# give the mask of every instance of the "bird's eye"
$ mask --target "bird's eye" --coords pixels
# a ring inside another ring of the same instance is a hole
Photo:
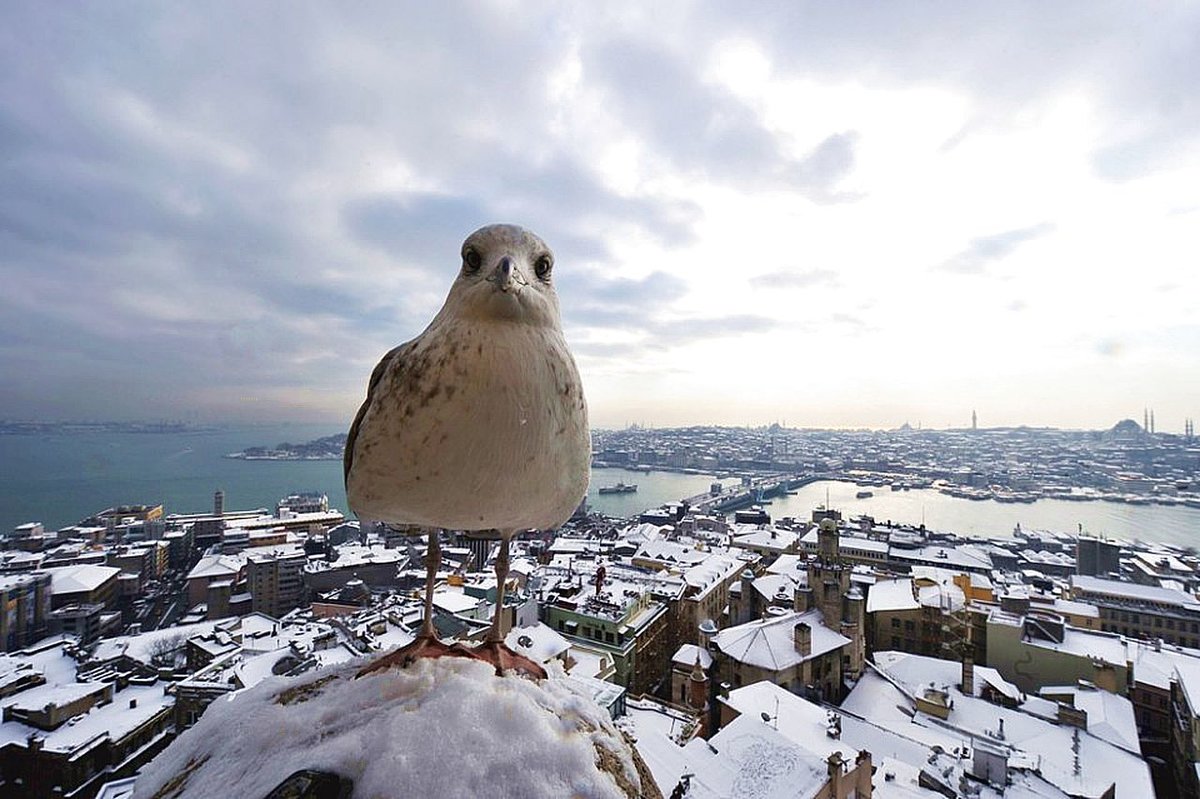
[[[463,257],[464,271],[468,273],[473,273],[478,271],[482,262],[481,257],[475,249],[471,248],[464,249]]]
[[[552,269],[553,263],[552,258],[548,255],[542,255],[536,261],[534,267],[536,276],[542,280],[548,280]]]

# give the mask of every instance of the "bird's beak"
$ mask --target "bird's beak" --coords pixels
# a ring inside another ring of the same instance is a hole
[[[489,280],[501,291],[506,293],[519,287],[526,282],[521,275],[512,258],[506,255],[500,259]]]

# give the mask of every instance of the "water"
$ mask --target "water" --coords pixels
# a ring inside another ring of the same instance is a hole
[[[251,446],[306,441],[344,431],[330,426],[285,424],[241,427],[181,434],[92,433],[53,435],[0,435],[0,530],[7,531],[24,522],[41,521],[49,530],[72,524],[103,509],[121,504],[163,504],[166,513],[211,512],[215,490],[224,490],[226,509],[273,508],[278,499],[297,490],[318,490],[329,494],[331,506],[346,510],[341,461],[264,462],[227,459],[222,456]]]
[[[775,520],[787,516],[808,519],[813,509],[827,502],[847,516],[868,514],[880,521],[888,520],[916,525],[924,522],[928,528],[979,537],[1009,537],[1018,523],[1024,528],[1076,533],[1081,525],[1090,534],[1200,547],[1200,510],[1183,507],[1096,502],[1040,500],[1032,504],[969,500],[951,497],[932,490],[891,491],[888,487],[865,489],[847,481],[820,481],[800,488],[795,495],[777,498],[764,507]],[[589,501],[595,509],[615,515],[631,515],[644,509],[706,491],[713,478],[658,472],[643,474],[620,469],[594,469]],[[637,494],[593,497],[597,485],[613,485],[618,481],[640,485]],[[858,500],[857,491],[873,490],[874,496]]]
[[[225,454],[254,446],[306,441],[344,431],[338,426],[284,424],[230,428],[183,434],[132,434],[102,433],[62,435],[0,436],[0,532],[29,521],[42,521],[49,530],[72,524],[102,509],[120,504],[163,504],[167,513],[205,512],[211,509],[214,490],[224,490],[227,509],[273,508],[278,499],[297,490],[318,490],[328,494],[331,506],[347,512],[340,461],[246,461],[223,458]],[[1014,525],[1074,533],[1081,522],[1088,533],[1170,542],[1184,546],[1200,545],[1200,510],[1149,505],[1043,500],[1028,505],[957,499],[929,490],[898,492],[877,488],[872,498],[855,499],[860,488],[851,483],[827,481],[806,486],[793,496],[777,499],[767,507],[774,519],[789,515],[807,519],[813,508],[826,500],[849,515],[867,513],[879,519],[918,524],[924,519],[927,527],[986,537],[1010,535]],[[609,468],[594,470],[588,499],[594,510],[623,517],[707,491],[713,477],[658,471],[647,473]],[[639,484],[634,494],[598,495],[598,488],[619,482]]]
[[[1132,505],[1099,501],[1081,502],[1045,499],[1029,504],[970,500],[951,497],[932,490],[891,491],[888,487],[865,489],[850,482],[822,481],[799,488],[795,495],[775,499],[766,509],[774,519],[786,516],[808,518],[813,508],[826,502],[826,490],[830,505],[849,516],[867,513],[879,521],[889,520],[913,524],[925,523],[927,528],[981,537],[1009,537],[1018,523],[1024,528],[1077,533],[1080,523],[1088,534],[1170,543],[1182,546],[1200,546],[1200,509],[1151,505]],[[854,495],[861,490],[873,490],[873,497],[858,500]]]

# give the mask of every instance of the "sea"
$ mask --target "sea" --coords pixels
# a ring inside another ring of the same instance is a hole
[[[341,461],[249,461],[224,457],[251,447],[303,442],[345,431],[330,425],[280,424],[236,426],[170,433],[66,433],[0,436],[0,532],[36,520],[50,530],[73,524],[101,510],[120,504],[163,504],[166,514],[210,512],[215,490],[224,491],[226,509],[274,508],[280,498],[298,491],[319,491],[328,494],[331,506],[347,513]],[[868,514],[876,518],[979,537],[1009,537],[1016,528],[1096,535],[1200,547],[1200,510],[1183,507],[1047,500],[1023,504],[953,498],[929,489],[892,492],[889,488],[864,489],[850,482],[820,480],[764,506],[772,518],[808,518],[815,507],[828,505],[850,516]],[[593,510],[620,517],[632,517],[649,508],[706,492],[716,480],[713,476],[661,471],[646,473],[614,468],[593,469],[588,501]],[[622,482],[639,486],[635,493],[599,495],[598,488]],[[872,490],[872,497],[855,497],[862,490]]]

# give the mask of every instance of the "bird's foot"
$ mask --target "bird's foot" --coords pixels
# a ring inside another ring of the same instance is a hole
[[[502,676],[507,672],[512,672],[535,679],[546,679],[548,675],[542,666],[529,658],[514,652],[501,641],[488,641],[472,650],[475,657],[491,664],[495,668],[497,676]]]
[[[421,634],[412,642],[377,659],[357,673],[356,678],[393,667],[405,668],[421,658],[437,658],[447,656],[463,657],[477,660],[478,656],[474,650],[460,643],[446,644],[433,635]]]

